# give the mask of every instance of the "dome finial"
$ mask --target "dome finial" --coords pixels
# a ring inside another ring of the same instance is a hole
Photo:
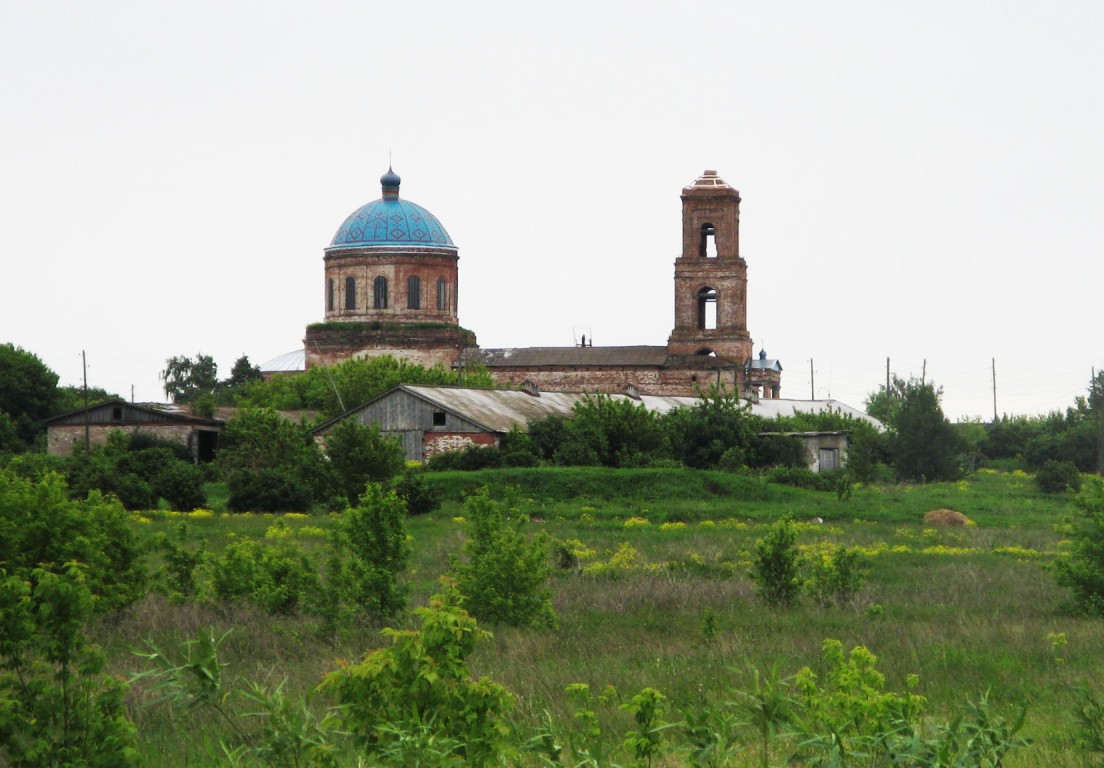
[[[400,176],[394,172],[389,164],[388,171],[379,179],[382,187],[382,194],[384,199],[397,199],[399,196],[399,188],[401,181]]]

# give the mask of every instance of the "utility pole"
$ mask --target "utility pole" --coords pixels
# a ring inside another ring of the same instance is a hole
[[[1101,378],[1097,379],[1097,373],[1094,366],[1092,373],[1089,402],[1091,408],[1095,413],[1097,421],[1097,455],[1096,470],[1098,475],[1104,475],[1104,371],[1101,372]]]
[[[890,358],[891,357],[887,356],[886,363],[886,378],[885,389],[887,396],[890,394]]]
[[[812,358],[810,360],[810,380],[811,392],[810,399],[815,401],[815,389],[814,366],[814,362]]]
[[[992,359],[992,378],[993,400],[993,418],[995,424],[998,420],[997,403],[996,375],[995,368],[995,356]]]
[[[922,363],[922,372],[921,383],[923,386],[926,382],[926,357]]]
[[[84,429],[85,451],[86,455],[90,453],[90,415],[89,410],[87,373],[86,352],[82,350],[83,391],[84,411]]]

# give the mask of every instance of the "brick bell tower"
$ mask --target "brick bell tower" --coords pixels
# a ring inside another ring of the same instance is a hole
[[[675,324],[668,341],[668,354],[713,356],[743,367],[752,354],[752,340],[747,329],[746,305],[747,287],[746,264],[739,251],[739,208],[741,200],[738,190],[730,186],[713,170],[706,170],[694,183],[682,190],[683,230],[682,254],[675,260],[674,284],[675,292]]]

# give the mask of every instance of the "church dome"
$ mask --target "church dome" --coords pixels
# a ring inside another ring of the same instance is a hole
[[[335,235],[328,249],[405,245],[456,248],[447,232],[436,217],[424,208],[412,202],[400,199],[398,194],[400,178],[391,168],[380,178],[383,195],[381,199],[365,204],[347,217]]]

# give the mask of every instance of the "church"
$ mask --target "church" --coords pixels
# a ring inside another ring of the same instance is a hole
[[[427,366],[438,364],[460,370],[469,365],[483,365],[501,387],[516,387],[525,383],[545,391],[581,391],[631,395],[692,396],[712,385],[721,385],[752,401],[780,398],[782,365],[761,351],[755,356],[747,322],[747,264],[740,254],[740,193],[709,169],[682,190],[682,249],[674,261],[673,327],[665,345],[594,347],[584,338],[574,347],[479,348],[475,333],[460,326],[458,298],[459,250],[440,221],[430,211],[400,196],[401,178],[390,168],[381,178],[381,197],[358,208],[347,217],[324,252],[324,321],[307,326],[302,354],[292,353],[261,365],[263,374],[286,372],[358,358],[389,355]]]

